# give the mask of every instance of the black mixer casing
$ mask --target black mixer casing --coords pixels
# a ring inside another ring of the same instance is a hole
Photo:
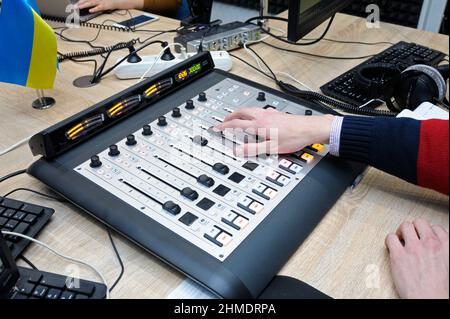
[[[52,159],[41,158],[28,169],[29,174],[35,177],[77,206],[155,256],[202,285],[221,298],[257,298],[273,278],[339,198],[361,173],[365,166],[328,156],[322,160],[244,241],[222,262],[201,250],[170,229],[163,226],[105,190],[75,172],[74,168],[108,147],[145,125],[170,111],[174,105],[179,105],[192,96],[192,92],[202,92],[228,77],[293,102],[300,103],[322,113],[330,113],[317,105],[293,98],[269,88],[225,72],[214,70],[160,100],[126,119],[118,125],[113,126]],[[118,94],[125,95],[134,91],[131,88]]]

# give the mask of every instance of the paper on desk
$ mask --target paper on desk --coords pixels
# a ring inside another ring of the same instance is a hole
[[[409,110],[405,110],[398,114],[397,118],[410,118],[418,120],[425,120],[436,119],[449,120],[449,113],[441,108],[433,104],[428,102],[424,102],[414,111]]]
[[[167,299],[217,299],[217,296],[216,296],[190,279],[187,278],[167,296]]]

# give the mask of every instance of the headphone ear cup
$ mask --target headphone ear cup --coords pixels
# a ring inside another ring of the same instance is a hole
[[[418,71],[413,70],[402,73],[395,86],[394,98],[396,103],[395,107],[397,112],[401,111],[405,109],[415,110],[418,106],[424,102],[431,101],[439,97],[439,91],[434,80],[427,75]]]

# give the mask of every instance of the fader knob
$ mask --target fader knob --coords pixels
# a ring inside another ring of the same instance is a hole
[[[153,132],[150,125],[144,125],[143,128],[142,135],[146,136],[150,136],[154,133]]]
[[[257,100],[261,102],[266,101],[266,96],[264,92],[259,92],[258,95]]]
[[[128,135],[127,138],[126,145],[131,146],[133,146],[137,144],[137,142],[134,135],[132,134]]]
[[[108,155],[112,157],[118,156],[120,153],[120,152],[117,145],[111,145],[109,148],[109,150]]]
[[[165,116],[161,116],[158,118],[158,122],[157,125],[160,126],[165,126],[167,125],[167,121]]]
[[[95,155],[91,157],[90,167],[95,168],[97,168],[101,166],[102,164],[102,162],[101,162],[99,157],[96,155]]]
[[[198,101],[202,102],[206,102],[207,100],[206,93],[204,92],[202,92],[199,94]]]
[[[220,163],[215,163],[213,166],[213,170],[223,175],[224,175],[228,174],[230,170],[228,166],[224,164]]]
[[[172,117],[177,118],[181,117],[182,116],[181,113],[180,108],[176,107],[178,108],[174,108],[172,112]]]
[[[191,110],[195,108],[195,106],[193,100],[187,100],[186,103],[185,108],[189,110]]]
[[[202,146],[206,146],[208,144],[208,140],[199,135],[192,137],[192,141],[196,144]]]

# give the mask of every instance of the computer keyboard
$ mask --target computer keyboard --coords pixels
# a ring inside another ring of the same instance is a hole
[[[354,74],[358,68],[362,65],[374,63],[389,63],[398,65],[402,68],[406,68],[412,65],[419,64],[427,64],[433,66],[438,65],[444,58],[446,54],[414,43],[407,43],[402,41],[389,48],[372,58],[333,80],[327,83],[321,87],[322,92],[327,95],[355,106],[359,106],[368,102],[369,102],[369,98],[357,90],[354,85]]]
[[[106,291],[107,287],[103,284],[84,280],[72,280],[65,276],[21,267],[18,267],[20,275],[13,293],[10,299],[104,299],[106,296]]]
[[[26,235],[30,237],[35,237],[40,232],[50,219],[54,212],[53,209],[40,206],[12,199],[0,197],[0,230],[14,232]],[[5,236],[8,246],[14,258],[17,258],[25,249],[30,243],[28,240],[13,236]]]

